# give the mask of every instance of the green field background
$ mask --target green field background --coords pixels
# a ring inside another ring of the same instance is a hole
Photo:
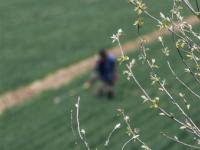
[[[122,28],[126,34],[123,41],[133,40],[138,36],[135,28],[133,25],[135,19],[134,8],[124,0],[100,0],[61,0],[57,1],[49,0],[42,0],[38,1],[32,0],[9,0],[9,1],[0,1],[0,16],[1,20],[0,27],[0,89],[0,93],[15,89],[21,86],[26,85],[36,79],[42,78],[46,75],[62,67],[66,67],[71,64],[81,60],[97,52],[101,48],[110,48],[114,46],[111,42],[110,36],[120,28]],[[165,0],[161,0],[159,7],[151,2],[146,0],[149,5],[153,14],[158,14],[159,11],[168,9],[171,4]],[[147,27],[143,28],[142,33],[148,33],[154,30],[153,25],[150,21]]]
[[[120,28],[124,29],[126,36],[123,37],[122,43],[138,38],[136,28],[132,24],[136,18],[134,14],[134,9],[124,0],[61,0],[57,1],[49,0],[16,0],[0,1],[0,2],[0,71],[0,93],[2,94],[6,92],[28,84],[37,79],[40,79],[62,67],[66,67],[96,53],[101,47],[110,48],[114,46],[111,42],[110,36]],[[116,110],[119,108],[124,109],[126,113],[130,116],[132,126],[140,129],[140,137],[154,150],[182,150],[186,148],[171,141],[162,136],[159,132],[166,132],[173,136],[176,135],[185,142],[192,143],[196,143],[191,135],[183,131],[178,130],[180,126],[169,119],[159,116],[157,110],[151,108],[146,104],[142,104],[141,92],[132,81],[127,81],[123,73],[125,67],[125,64],[119,65],[119,79],[115,88],[116,95],[114,100],[109,100],[105,98],[98,99],[94,95],[95,87],[89,90],[83,90],[82,86],[86,79],[90,76],[90,72],[77,78],[68,85],[56,90],[50,90],[32,98],[25,102],[5,111],[0,117],[0,150],[83,150],[85,149],[79,138],[73,136],[71,126],[70,111],[75,109],[75,105],[77,101],[77,97],[81,96],[80,109],[80,126],[86,130],[86,135],[92,149],[104,150],[119,150],[128,138],[125,125],[122,120],[117,114]],[[161,47],[159,43],[156,42],[149,46],[152,50],[148,53],[161,64],[159,70],[161,78],[166,78],[168,83],[167,87],[174,96],[178,98],[178,93],[181,91],[185,93],[187,98],[191,99],[191,114],[198,126],[200,124],[199,117],[198,101],[179,84],[175,81],[168,68],[160,51]],[[167,96],[158,92],[157,87],[151,86],[147,67],[140,62],[137,62],[134,71],[140,82],[152,97],[159,95],[161,106],[172,112],[178,116],[180,115],[175,107],[171,105]],[[171,50],[171,57],[169,58],[178,75],[193,89],[198,93],[199,90],[192,77],[184,74],[184,68],[174,48],[173,38],[170,36],[165,38]],[[158,16],[160,11],[167,12],[171,4],[169,0],[159,0],[159,4],[152,0],[146,0],[150,11]],[[114,134],[111,139],[108,147],[104,146],[108,134],[119,121],[122,125],[122,128]],[[153,31],[158,28],[153,26],[153,22],[146,18],[146,24],[141,33],[145,34]],[[136,142],[128,145],[126,149],[131,150],[141,149],[139,144]],[[138,59],[139,50],[134,53],[129,54],[130,58]],[[199,26],[195,26],[196,31],[199,31]],[[76,130],[76,125],[74,121],[73,125]],[[179,103],[185,107],[180,100]],[[76,140],[79,146],[75,145]],[[186,10],[185,15],[189,14]]]
[[[119,72],[119,81],[116,87],[116,98],[113,100],[95,98],[92,90],[84,90],[81,88],[84,81],[88,76],[88,75],[78,78],[69,85],[57,90],[46,92],[14,108],[8,110],[0,117],[0,138],[1,140],[0,149],[7,150],[33,150],[37,149],[46,150],[53,150],[57,149],[62,150],[85,149],[78,138],[77,140],[72,134],[70,116],[71,109],[75,109],[75,105],[78,96],[81,96],[80,111],[80,121],[81,127],[85,129],[87,138],[92,148],[115,150],[121,148],[123,144],[128,138],[126,131],[125,125],[122,120],[117,114],[117,109],[119,108],[124,109],[126,113],[130,116],[131,121],[131,125],[140,129],[141,138],[153,149],[160,150],[170,149],[171,150],[181,150],[186,148],[169,140],[168,140],[159,133],[162,132],[166,132],[173,136],[176,135],[185,142],[195,143],[193,139],[190,135],[183,131],[178,130],[180,126],[169,119],[161,117],[155,109],[150,109],[149,105],[143,104],[140,95],[142,94],[133,82],[127,81],[125,76],[122,75],[122,72],[125,68],[121,64]],[[159,95],[161,99],[160,102],[163,107],[175,114],[179,117],[179,113],[176,109],[170,102],[169,98],[163,94],[159,94],[157,87],[150,86],[151,83],[149,79],[148,68],[138,62],[134,69],[139,80],[152,97]],[[178,92],[183,91],[191,100],[191,113],[195,121],[199,125],[198,109],[197,107],[198,101],[179,84],[175,80],[172,76],[167,76],[168,89],[170,89],[171,94],[178,98]],[[184,69],[181,64],[179,59],[176,58],[176,51],[172,52],[170,60],[181,78],[185,79],[186,83],[194,89],[198,91],[198,86],[192,81],[194,81],[192,77],[183,75]],[[161,77],[166,77],[166,74],[170,74],[169,70],[161,57],[160,44],[156,43],[149,47],[153,50],[149,54],[157,59],[161,64],[159,73]],[[118,122],[121,122],[123,128],[114,134],[108,147],[104,147],[104,143],[109,133]],[[137,143],[131,143],[127,148],[127,150],[140,149],[140,145]],[[172,37],[167,38],[168,43],[172,45]],[[132,58],[137,58],[137,53],[129,56]],[[78,148],[74,145],[76,139],[78,142]],[[76,131],[76,125],[74,121],[73,125]],[[55,103],[55,99],[59,100],[59,103]],[[181,105],[183,104],[180,100]]]

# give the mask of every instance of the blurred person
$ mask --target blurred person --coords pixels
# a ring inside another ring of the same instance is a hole
[[[94,72],[89,80],[84,84],[85,88],[89,88],[96,80],[99,80],[100,81],[97,89],[96,95],[100,97],[102,96],[106,96],[110,99],[114,98],[114,92],[113,88],[117,79],[116,65],[116,61],[115,57],[111,54],[107,53],[108,52],[104,49],[101,49],[98,54],[98,58],[96,62],[96,66],[95,67]]]

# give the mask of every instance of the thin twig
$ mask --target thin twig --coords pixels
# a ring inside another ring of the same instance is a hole
[[[80,138],[84,144],[87,149],[88,150],[90,150],[89,144],[87,142],[84,138],[81,132],[79,120],[79,108],[80,104],[79,106],[80,101],[80,97],[78,97],[78,100],[76,106],[77,113],[76,114],[77,123],[78,133]]]
[[[165,137],[171,140],[183,145],[188,147],[196,149],[200,149],[200,147],[188,144],[179,140],[178,138],[174,138],[169,136],[164,133],[162,133]]]

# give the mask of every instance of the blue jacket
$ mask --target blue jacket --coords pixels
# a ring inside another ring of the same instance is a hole
[[[116,67],[115,64],[116,66],[115,57],[113,55],[109,54],[106,59],[107,60],[101,60],[97,61],[96,68],[96,70],[101,80],[105,81],[106,82],[112,82],[114,78],[115,74],[115,70],[116,72],[115,67]]]

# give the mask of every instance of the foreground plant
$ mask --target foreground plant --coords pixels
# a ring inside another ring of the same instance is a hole
[[[177,52],[177,56],[181,61],[184,68],[183,70],[185,75],[193,78],[193,82],[200,86],[200,34],[194,31],[192,25],[184,20],[184,16],[182,14],[183,6],[186,6],[198,19],[200,16],[198,0],[194,0],[197,11],[192,5],[190,0],[173,0],[172,3],[171,15],[169,17],[160,11],[159,16],[153,16],[148,9],[148,6],[141,0],[129,0],[129,3],[134,6],[134,10],[137,15],[137,19],[134,24],[137,28],[139,36],[141,28],[145,25],[144,15],[155,22],[155,26],[161,31],[166,30],[170,33],[173,39],[173,48],[169,48],[162,36],[158,36],[157,38],[160,43],[161,50],[163,59],[170,72],[172,77],[189,93],[198,100],[200,100],[199,90],[198,92],[188,85],[189,84],[177,74],[171,62],[170,57],[173,50]],[[140,48],[141,52],[138,59],[146,66],[150,69],[147,72],[151,81],[151,85],[159,91],[159,94],[155,96],[151,96],[147,90],[143,86],[138,79],[135,73],[136,72],[135,68],[136,59],[129,60],[129,57],[125,55],[119,39],[123,33],[122,29],[119,29],[115,35],[114,33],[112,37],[113,42],[117,42],[120,48],[121,56],[118,60],[120,64],[124,63],[127,69],[123,71],[128,80],[133,80],[137,86],[141,91],[141,98],[143,102],[148,104],[152,109],[156,109],[161,117],[165,117],[171,120],[180,126],[176,129],[187,133],[193,137],[195,144],[183,142],[175,133],[171,136],[163,132],[162,135],[169,139],[192,149],[200,149],[200,130],[197,123],[194,120],[194,116],[190,116],[191,108],[191,97],[187,97],[185,92],[178,89],[179,92],[175,93],[169,88],[167,79],[160,75],[160,68],[161,66],[158,60],[150,55],[151,49],[147,45],[147,40],[141,37],[140,44]],[[130,122],[130,117],[126,115],[122,109],[117,110],[122,117],[127,127],[127,133],[130,138],[124,144],[121,149],[123,150],[130,142],[138,142],[141,144],[141,148],[147,150],[151,150],[141,139],[137,128],[131,127]],[[77,121],[79,137],[85,145],[86,149],[90,149],[89,145],[83,135],[85,135],[85,130],[79,128],[78,116],[77,114]],[[163,98],[159,95],[165,95],[165,100],[169,101],[170,105],[176,109],[176,113],[171,112],[170,110],[162,106]],[[118,123],[110,133],[104,145],[108,146],[110,140],[114,132],[122,127],[121,123]],[[79,99],[76,106],[78,115]]]
[[[135,60],[129,63],[126,63],[127,70],[124,71],[124,73],[127,77],[128,80],[134,80],[139,89],[142,91],[143,95],[141,96],[144,102],[145,103],[149,103],[150,107],[158,110],[160,115],[171,119],[180,126],[179,130],[184,130],[184,132],[188,132],[196,141],[196,145],[186,143],[182,141],[175,135],[172,137],[164,133],[162,134],[166,137],[178,143],[191,148],[200,149],[199,143],[200,139],[200,130],[194,120],[194,116],[190,116],[190,106],[189,102],[192,100],[186,98],[184,92],[174,93],[166,86],[167,82],[165,78],[160,77],[159,72],[159,66],[155,58],[151,58],[150,53],[150,48],[146,46],[146,40],[141,37],[140,47],[141,53],[140,58],[145,65],[149,67],[149,75],[152,82],[152,86],[155,86],[160,92],[162,94],[166,95],[171,105],[175,106],[178,114],[174,114],[165,108],[160,105],[161,101],[159,95],[155,97],[151,97],[145,89],[140,83],[137,78],[134,71],[134,66]],[[178,52],[179,58],[180,56],[182,62],[185,67],[186,74],[190,74],[198,85],[200,84],[199,79],[200,67],[199,69],[200,53],[200,47],[198,43],[200,40],[200,34],[194,31],[192,27],[188,22],[184,21],[184,18],[181,14],[182,8],[181,4],[185,4],[193,13],[195,15],[199,18],[199,12],[195,11],[189,1],[185,0],[173,0],[173,6],[171,12],[171,16],[166,16],[162,13],[160,13],[160,17],[153,16],[146,8],[146,4],[141,0],[128,0],[135,7],[135,11],[138,16],[135,24],[138,29],[138,34],[142,24],[144,26],[144,21],[141,22],[142,15],[145,15],[158,24],[154,24],[161,30],[168,30],[172,34],[174,42],[174,49]],[[179,77],[176,74],[173,68],[169,59],[170,51],[171,51],[165,43],[163,38],[159,35],[158,40],[161,44],[161,48],[163,55],[164,60],[166,60],[166,63],[173,76],[187,91],[200,100],[200,95],[197,93],[190,87]],[[185,107],[180,104],[180,100],[185,103]],[[196,4],[198,9],[198,1]]]
[[[141,148],[144,150],[151,150],[140,138],[139,134],[139,130],[140,129],[131,127],[130,122],[130,117],[126,115],[122,109],[119,109],[117,110],[120,116],[122,117],[125,124],[127,131],[127,135],[131,138],[125,142],[122,147],[121,150],[124,150],[127,145],[131,142],[134,141],[134,142],[138,142],[141,144]],[[85,149],[90,150],[92,150],[91,149],[88,142],[87,143],[86,133],[85,129],[81,128],[79,118],[80,102],[80,98],[79,96],[76,105],[75,103],[76,113],[74,114],[72,109],[71,111],[71,126],[73,134],[76,139],[78,139],[76,134],[75,133],[75,129],[76,127],[76,131],[78,132],[78,136],[83,144],[85,148]],[[119,124],[116,124],[112,131],[109,133],[108,137],[105,142],[104,146],[107,147],[109,144],[110,140],[112,136],[115,131],[121,129],[119,128],[123,128],[122,127],[121,123],[117,123]],[[74,117],[76,121],[76,126],[75,128],[74,129],[74,124],[73,123]],[[75,143],[76,147],[78,144],[78,143],[76,140]],[[97,149],[98,148],[94,149],[97,150]],[[74,116],[75,114],[75,117]]]

